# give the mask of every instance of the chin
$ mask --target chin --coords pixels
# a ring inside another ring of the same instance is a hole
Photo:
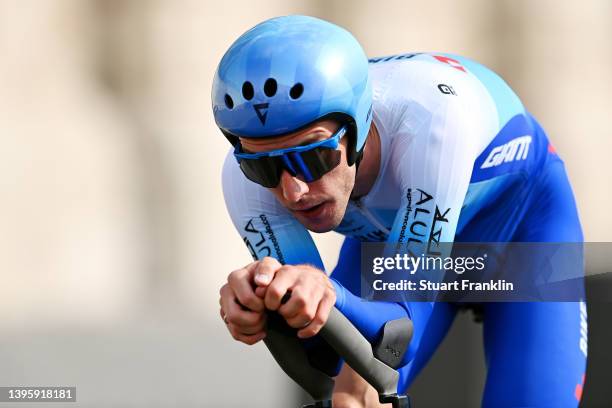
[[[311,231],[317,233],[323,233],[331,231],[338,226],[336,225],[327,223],[327,224],[303,223],[306,228]]]

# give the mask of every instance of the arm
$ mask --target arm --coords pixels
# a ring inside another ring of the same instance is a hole
[[[244,177],[230,153],[226,159],[223,171],[223,187],[226,206],[233,222],[255,262],[230,274],[227,283],[221,290],[221,314],[234,338],[251,345],[265,337],[266,310],[278,311],[290,326],[300,329],[298,336],[309,337],[317,333],[326,321],[328,313],[335,301],[335,294],[326,274],[322,272],[322,263],[317,250],[307,230],[284,208],[280,205],[270,191],[249,181]],[[289,291],[293,291],[290,300],[281,304],[282,297]],[[316,303],[309,299],[318,299]]]

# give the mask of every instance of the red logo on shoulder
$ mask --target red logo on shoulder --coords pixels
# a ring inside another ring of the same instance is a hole
[[[467,72],[465,68],[462,66],[460,62],[452,58],[444,56],[436,55],[432,56],[439,61],[448,64],[453,67],[461,71],[466,72]]]

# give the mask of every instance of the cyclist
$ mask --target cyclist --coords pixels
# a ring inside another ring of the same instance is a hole
[[[214,79],[212,95],[214,117],[223,134],[233,145],[223,167],[223,189],[229,214],[255,261],[230,273],[220,292],[221,315],[234,339],[251,345],[265,337],[266,310],[278,311],[303,339],[313,337],[322,328],[334,304],[373,343],[387,321],[409,316],[414,326],[414,335],[400,365],[400,393],[407,388],[435,350],[449,328],[459,306],[441,302],[360,302],[360,242],[417,243],[424,251],[434,235],[436,242],[581,242],[583,238],[574,199],[562,162],[542,129],[503,80],[484,66],[460,56],[438,53],[412,53],[367,60],[359,43],[348,31],[325,21],[305,16],[287,16],[267,20],[243,34],[223,56]],[[565,407],[579,404],[586,363],[586,349],[580,346],[585,304],[577,302],[519,303],[484,303],[484,344],[488,371],[482,406],[505,407]],[[346,365],[339,374],[333,401],[337,407],[379,406],[375,391]],[[309,232],[336,231],[346,236],[336,267],[328,278]],[[280,301],[289,290],[292,295],[285,304]],[[523,144],[520,149],[506,149],[508,145]]]

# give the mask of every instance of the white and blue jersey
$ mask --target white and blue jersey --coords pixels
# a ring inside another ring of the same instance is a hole
[[[360,283],[359,244],[364,241],[398,243],[415,252],[432,253],[443,242],[568,242],[583,241],[573,196],[563,166],[542,129],[507,84],[492,71],[468,59],[448,54],[418,53],[370,59],[370,75],[373,91],[373,120],[381,139],[380,171],[370,193],[350,203],[336,231],[346,236],[339,262],[332,275],[338,298],[336,305],[370,341],[375,341],[386,321],[407,316],[413,320],[414,334],[401,368],[400,392],[406,389],[441,341],[456,312],[456,306],[444,303],[408,302],[363,302],[359,300]],[[483,402],[486,406],[577,406],[575,387],[581,384],[587,354],[579,348],[581,309],[579,303],[485,303],[485,346],[489,371]],[[324,269],[319,254],[307,230],[276,200],[270,191],[245,179],[230,151],[223,168],[223,184],[226,204],[234,224],[255,259],[272,256],[287,264],[312,264]],[[533,350],[546,343],[548,348]],[[540,388],[531,393],[536,382]]]

